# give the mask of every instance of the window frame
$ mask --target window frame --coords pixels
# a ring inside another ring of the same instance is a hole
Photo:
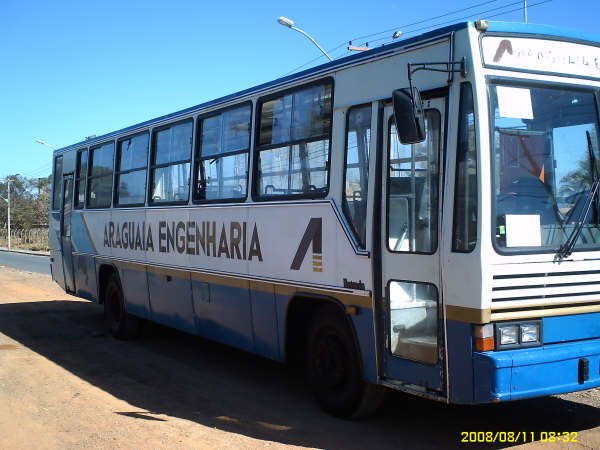
[[[149,159],[146,190],[147,206],[152,207],[159,207],[177,205],[184,205],[189,204],[190,198],[190,188],[192,180],[192,175],[193,169],[192,160],[194,152],[195,126],[195,122],[193,117],[187,117],[158,127],[152,128],[151,131],[149,147]],[[152,192],[154,180],[154,173],[156,169],[167,167],[174,165],[184,164],[189,162],[190,166],[188,184],[187,199],[174,201],[156,202],[152,200]],[[155,164],[156,156],[156,149],[157,143],[156,134],[162,131],[186,123],[192,123],[190,150],[189,158],[185,160],[179,160],[168,163]]]
[[[480,242],[479,229],[479,224],[481,212],[481,204],[479,196],[480,192],[479,185],[481,175],[479,166],[481,157],[480,156],[478,146],[477,128],[476,99],[473,85],[470,81],[460,83],[458,102],[458,123],[456,139],[456,149],[454,169],[453,202],[452,222],[451,245],[451,252],[467,254],[474,252]],[[471,97],[471,104],[473,116],[473,131],[476,161],[475,198],[477,211],[477,215],[475,228],[475,244],[467,250],[457,248],[455,240],[457,229],[457,215],[458,193],[459,171],[459,149],[462,127],[463,110],[464,106],[462,102],[463,93],[469,90]]]
[[[89,156],[89,148],[85,147],[77,150],[76,155],[76,162],[74,182],[73,208],[78,210],[85,209],[86,205],[87,193],[87,180],[88,176]],[[81,204],[77,201],[80,193],[79,189],[79,185],[82,180],[84,181],[84,190],[83,188],[84,199]],[[86,167],[84,173],[82,173],[81,168],[81,155],[86,152]]]
[[[365,219],[365,238],[363,243],[355,229],[354,222],[351,218],[345,199],[346,198],[345,193],[347,172],[348,144],[348,136],[350,113],[354,110],[369,107],[371,113],[370,120],[370,125],[369,129],[371,133],[369,140],[369,154],[367,168],[367,190],[369,187],[370,182],[369,175],[373,150],[372,146],[373,142],[372,124],[374,105],[370,102],[361,104],[353,105],[346,110],[345,127],[344,155],[342,185],[342,194],[341,198],[342,212],[350,226],[351,235],[357,248],[362,251],[366,251],[369,234],[366,229],[369,216],[368,209],[368,192],[365,201],[367,201],[367,213]]]
[[[444,112],[434,107],[423,108],[424,116],[429,111],[435,111],[439,117],[439,127],[437,135],[438,149],[436,164],[438,169],[437,174],[436,193],[437,195],[435,213],[437,215],[436,222],[436,245],[430,252],[418,251],[411,251],[391,250],[389,244],[389,235],[390,231],[389,224],[390,220],[389,205],[390,168],[389,163],[390,156],[392,149],[392,142],[391,130],[395,123],[393,114],[389,117],[388,122],[384,129],[387,136],[387,151],[385,155],[385,162],[387,169],[385,176],[386,190],[386,198],[381,200],[386,202],[386,224],[384,240],[385,240],[385,247],[388,252],[393,254],[416,255],[435,255],[440,249],[440,233],[442,222],[442,213],[441,208],[443,204],[444,182],[443,170],[444,148],[444,143],[442,139],[445,135],[445,128],[444,120],[446,123]],[[428,99],[438,97],[426,97],[422,93],[422,97],[425,102]],[[401,145],[411,146],[420,144],[400,144]],[[427,133],[429,137],[429,129]]]
[[[595,98],[595,102],[597,118],[600,122],[600,89],[594,86],[577,84],[566,80],[554,81],[495,75],[490,75],[485,77],[485,84],[487,104],[487,115],[489,131],[486,139],[489,139],[490,145],[489,152],[491,157],[494,150],[494,109],[492,89],[497,86],[502,86],[532,88],[562,89],[587,93],[592,93]],[[545,255],[556,253],[557,248],[553,250],[549,247],[537,249],[522,247],[514,247],[518,250],[507,250],[507,247],[502,247],[497,244],[495,225],[490,227],[488,235],[490,236],[494,250],[498,255],[505,256],[536,255]],[[491,224],[496,224],[497,199],[493,188],[491,190],[491,207],[490,211],[491,219]],[[572,253],[583,252],[594,252],[600,250],[600,245],[593,248],[587,248],[581,249],[576,246],[575,246]],[[490,171],[490,180],[494,181],[496,166],[495,158],[491,158]],[[482,240],[485,232],[482,230],[481,235]],[[474,92],[474,105],[476,105]]]
[[[246,101],[202,114],[197,117],[195,123],[196,130],[194,135],[196,141],[193,149],[193,164],[191,177],[192,189],[192,203],[197,204],[226,203],[242,203],[247,200],[250,188],[250,176],[251,172],[250,163],[253,129],[254,125],[253,120],[255,116],[254,106],[251,100]],[[243,154],[245,152],[247,153],[246,160],[246,174],[245,193],[243,197],[232,197],[216,199],[202,199],[198,198],[196,185],[199,181],[199,176],[200,164],[207,159],[215,159]],[[203,157],[201,153],[202,143],[201,135],[202,131],[201,124],[204,120],[221,115],[231,110],[240,109],[243,107],[249,107],[250,114],[247,149],[220,153],[215,158]]]
[[[85,209],[108,209],[112,208],[113,204],[114,189],[115,159],[116,149],[115,140],[111,140],[102,142],[88,148],[88,163],[87,168],[86,191]],[[110,185],[111,187],[110,204],[106,206],[90,206],[90,195],[91,194],[90,187],[92,180],[103,177],[108,177],[108,175],[92,176],[92,165],[91,163],[93,154],[92,153],[108,144],[112,144],[113,149],[111,181]]]
[[[442,306],[441,302],[440,289],[432,282],[409,280],[397,278],[390,278],[385,287],[385,294],[388,299],[390,298],[390,289],[392,283],[431,286],[435,292],[436,296],[435,302],[436,306],[436,340],[437,360],[434,362],[425,361],[396,354],[392,349],[392,335],[391,318],[392,306],[390,301],[387,302],[387,318],[385,326],[387,334],[387,352],[390,357],[424,365],[434,367],[440,364],[441,359],[439,353],[440,348],[444,345],[443,338],[444,340],[443,327],[444,325],[440,323],[440,318],[444,312],[440,311]]]
[[[52,192],[52,198],[51,211],[59,211],[61,207],[62,199],[61,200],[62,185],[62,181],[64,170],[64,164],[63,153],[55,155],[53,163],[53,169]],[[60,160],[60,174],[58,174],[57,169],[58,163]]]
[[[278,91],[258,98],[256,102],[256,108],[254,132],[253,164],[252,173],[252,188],[251,197],[254,202],[321,199],[328,197],[330,190],[332,147],[332,142],[335,102],[335,85],[333,77],[329,76],[314,81]],[[322,135],[314,136],[309,139],[299,139],[293,140],[283,143],[264,145],[260,146],[260,123],[264,104],[270,101],[304,89],[322,85],[329,85],[331,89],[331,114],[328,132]],[[266,150],[285,147],[291,147],[295,145],[303,143],[307,144],[324,140],[328,140],[328,158],[325,166],[327,174],[326,179],[326,185],[323,192],[280,195],[269,195],[261,194],[259,187],[260,183],[259,162],[260,152]]]
[[[114,172],[113,203],[115,208],[128,207],[145,206],[148,192],[147,186],[148,182],[148,172],[151,147],[152,146],[150,130],[145,130],[137,133],[125,136],[118,139],[116,143],[115,155]],[[143,166],[122,171],[120,170],[121,162],[121,149],[120,145],[125,141],[145,134],[148,136],[148,145],[145,165]],[[145,169],[145,177],[146,187],[144,190],[144,201],[136,203],[119,203],[119,183],[120,175],[127,174]]]

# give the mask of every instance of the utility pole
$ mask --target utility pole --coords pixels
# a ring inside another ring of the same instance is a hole
[[[12,180],[8,178],[7,183],[7,192],[8,214],[8,219],[7,223],[8,231],[8,249],[10,252],[11,248],[11,211],[10,190],[10,184]]]
[[[9,178],[8,178],[3,181],[6,181],[7,185],[7,198],[5,199],[6,198],[0,196],[0,198],[1,198],[7,202],[8,206],[7,215],[8,215],[7,222],[7,242],[9,252],[11,249],[11,212],[10,189],[10,184],[13,180]]]

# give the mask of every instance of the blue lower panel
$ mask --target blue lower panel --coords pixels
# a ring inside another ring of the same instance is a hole
[[[600,386],[600,339],[562,344],[557,344],[529,349],[511,350],[494,352],[474,353],[475,403],[521,399],[576,391]],[[581,358],[587,358],[589,365],[589,379],[581,384],[579,367]]]
[[[375,357],[376,353],[376,348],[373,330],[373,314],[371,309],[363,308],[358,308],[356,315],[351,316],[354,325],[358,340],[362,359],[363,375],[366,380],[372,383],[377,383],[376,361]]]
[[[195,330],[192,302],[192,295],[189,275],[182,277],[161,273],[147,272],[151,316],[152,320],[162,324],[168,326],[184,331],[193,333]]]
[[[254,339],[252,327],[252,315],[249,292],[248,288],[243,288],[212,284],[192,280],[193,304],[196,333],[209,339],[251,352],[255,351],[254,346]]]

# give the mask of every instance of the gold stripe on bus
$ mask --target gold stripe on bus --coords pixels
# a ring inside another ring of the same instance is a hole
[[[530,309],[514,311],[497,312],[491,313],[491,319],[494,321],[511,320],[522,319],[539,318],[565,315],[589,313],[600,311],[600,304],[593,305],[586,305],[571,307],[552,308],[544,309]]]
[[[305,286],[298,284],[264,280],[243,278],[238,275],[230,275],[206,273],[173,268],[169,268],[128,261],[120,261],[98,258],[100,260],[110,262],[119,267],[132,270],[147,271],[156,274],[175,277],[212,284],[216,284],[243,289],[248,289],[287,296],[302,295],[317,295],[321,297],[328,297],[336,299],[346,306],[354,306],[371,309],[372,305],[371,295],[369,291],[364,291],[360,293],[346,292],[340,290]]]
[[[120,268],[130,270],[134,270],[143,271],[147,270],[147,268],[146,264],[141,263],[129,262],[125,262],[117,261],[119,262],[115,262],[115,265]]]
[[[451,320],[479,324],[489,323],[491,320],[491,309],[483,309],[464,307],[450,305],[446,305],[445,309],[447,320]]]
[[[570,307],[570,303],[564,303],[564,299],[555,300],[547,299],[542,299],[538,301],[518,301],[520,300],[512,301],[503,301],[499,302],[497,301],[492,303],[492,310],[494,311],[508,310],[540,308],[553,308]],[[577,299],[576,302],[578,306],[589,306],[584,304],[588,303],[599,304],[600,300],[598,297],[591,299]]]

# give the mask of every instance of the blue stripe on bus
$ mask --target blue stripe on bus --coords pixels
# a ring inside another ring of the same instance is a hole
[[[584,41],[594,43],[600,43],[600,35],[591,33],[586,33],[576,30],[553,27],[553,26],[534,24],[527,24],[515,22],[490,21],[487,32],[503,34],[501,33],[510,33],[539,36],[554,37],[559,37],[563,40]]]
[[[446,325],[447,327],[447,350],[449,385],[449,398],[452,403],[469,404],[473,402],[473,363],[472,324],[452,320],[448,320]]]
[[[549,317],[543,319],[543,340],[544,344],[565,342],[585,339],[600,338],[600,313],[591,313],[589,314],[583,314],[563,316]]]

